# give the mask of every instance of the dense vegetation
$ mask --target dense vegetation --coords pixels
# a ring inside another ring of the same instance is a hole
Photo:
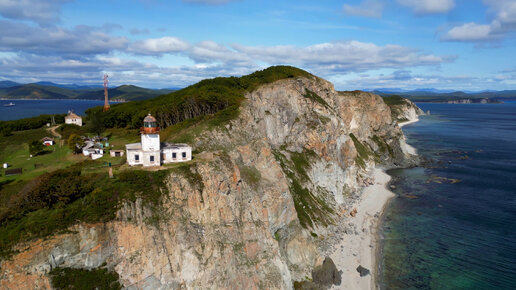
[[[54,116],[56,123],[64,123],[64,118],[67,114],[57,114],[55,115],[42,115],[34,117],[15,120],[9,121],[0,121],[0,133],[4,136],[8,136],[14,131],[18,131],[34,129],[40,128],[44,126],[48,123],[51,123],[52,116]]]
[[[122,128],[126,127],[139,128],[144,117],[149,113],[153,114],[158,120],[160,127],[165,128],[184,121],[199,118],[207,119],[213,122],[222,122],[237,116],[238,108],[246,93],[252,91],[261,85],[273,82],[282,79],[303,76],[311,76],[308,72],[292,67],[284,66],[276,66],[241,77],[221,77],[204,80],[187,88],[148,100],[113,105],[109,111],[104,113],[103,119],[106,127],[111,128],[115,127]],[[100,107],[87,110],[88,115],[102,111]]]
[[[384,96],[382,97],[385,103],[390,107],[397,105],[402,105],[406,104],[406,102],[404,98],[398,95],[393,95],[391,96]]]
[[[25,185],[22,190],[7,197],[1,196],[2,206],[0,210],[0,255],[5,256],[11,254],[11,247],[23,240],[47,236],[66,229],[77,222],[105,222],[113,219],[122,201],[134,201],[140,197],[145,205],[155,209],[159,206],[164,185],[164,178],[168,174],[168,170],[156,171],[130,170],[122,171],[111,180],[106,173],[84,173],[88,167],[94,166],[99,162],[87,161],[70,167],[42,175],[34,179]]]
[[[122,289],[122,287],[118,281],[119,277],[117,273],[104,268],[92,269],[92,270],[68,268],[55,268],[48,274],[50,274],[52,285],[55,289],[64,290],[72,289],[77,290],[89,290],[93,289],[106,290],[115,290]]]

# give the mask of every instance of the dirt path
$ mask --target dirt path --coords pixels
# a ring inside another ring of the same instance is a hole
[[[58,125],[48,128],[47,129],[52,135],[58,138],[61,138],[62,136],[60,134],[55,131],[60,125]]]
[[[61,125],[57,125],[46,129],[53,135],[53,136],[59,139],[59,143],[60,147],[62,147],[64,143],[64,140],[60,139],[62,138],[62,135],[56,132],[56,129]]]

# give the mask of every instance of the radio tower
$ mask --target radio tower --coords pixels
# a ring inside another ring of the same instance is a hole
[[[103,109],[103,111],[107,111],[111,108],[110,107],[108,100],[108,75],[106,74],[104,74],[104,87],[105,103]]]

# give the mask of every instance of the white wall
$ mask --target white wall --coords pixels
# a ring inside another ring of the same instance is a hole
[[[159,134],[142,134],[141,137],[142,150],[145,151],[159,151],[160,149],[160,139]]]
[[[181,162],[188,161],[192,159],[191,147],[184,147],[175,149],[170,148],[164,149],[162,150],[164,155],[165,155],[165,160],[164,158],[163,163]],[[186,153],[186,157],[184,158],[182,157],[182,153]],[[176,153],[176,157],[174,160],[173,157],[173,153]]]
[[[80,126],[82,126],[82,118],[65,118],[65,123],[68,124],[74,124]]]

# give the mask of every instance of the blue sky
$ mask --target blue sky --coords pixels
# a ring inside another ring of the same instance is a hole
[[[303,0],[290,1],[212,0],[46,0],[0,0],[0,80],[11,80],[20,82],[51,81],[59,83],[102,84],[102,73],[109,73],[111,85],[130,84],[155,88],[182,87],[210,77],[246,74],[273,65],[285,64],[300,67],[333,82],[338,90],[386,88],[414,89],[419,88],[457,89],[465,90],[516,89],[516,0],[361,0],[325,1]]]

